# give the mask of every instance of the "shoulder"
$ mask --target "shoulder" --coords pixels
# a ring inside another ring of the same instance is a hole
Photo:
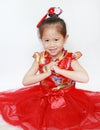
[[[81,51],[77,51],[75,52],[68,52],[67,56],[68,55],[70,58],[71,56],[73,60],[77,60],[78,59],[83,55]]]
[[[81,51],[77,51],[72,54],[72,58],[76,60],[78,59],[83,55]]]
[[[34,52],[33,56],[32,56],[37,62],[41,61],[39,60],[44,57],[45,53],[45,51],[40,51],[42,52]]]

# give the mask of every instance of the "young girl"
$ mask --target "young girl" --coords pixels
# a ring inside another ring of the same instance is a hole
[[[25,87],[14,92],[2,92],[0,95],[0,110],[1,114],[5,120],[11,124],[16,126],[20,126],[25,130],[84,130],[88,129],[96,130],[100,129],[100,92],[93,92],[79,89],[75,88],[75,83],[78,82],[85,83],[89,81],[88,75],[84,68],[79,64],[78,59],[82,54],[79,52],[73,53],[68,51],[64,49],[64,45],[68,38],[67,32],[66,25],[63,19],[59,18],[59,16],[63,11],[59,8],[53,8],[55,7],[49,9],[47,13],[42,19],[37,26],[38,28],[39,34],[42,44],[44,48],[44,51],[39,53],[39,52],[34,53],[33,58],[34,56],[34,61],[31,67],[25,75],[22,82]],[[34,83],[39,83],[37,85]]]

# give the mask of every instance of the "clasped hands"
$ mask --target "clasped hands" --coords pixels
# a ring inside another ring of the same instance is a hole
[[[48,64],[44,66],[46,72],[49,72],[51,75],[52,72],[59,73],[60,68],[58,66],[58,62],[55,62],[53,61]],[[60,89],[59,87],[55,87],[51,89],[54,91],[56,91]]]
[[[53,72],[58,73],[60,69],[58,66],[58,62],[55,62],[53,61],[48,64],[44,66],[45,70],[48,72]]]

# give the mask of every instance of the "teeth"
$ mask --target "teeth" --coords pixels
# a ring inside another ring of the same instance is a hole
[[[54,52],[57,51],[55,50],[57,49],[53,49],[49,51]]]

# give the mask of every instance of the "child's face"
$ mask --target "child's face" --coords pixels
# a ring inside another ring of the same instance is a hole
[[[63,47],[64,49],[64,44],[67,37],[66,36],[64,37],[58,30],[55,26],[56,25],[50,25],[46,27],[43,32],[42,38],[41,38],[43,46],[46,52],[47,51],[51,56],[52,57],[58,57],[62,52]]]

